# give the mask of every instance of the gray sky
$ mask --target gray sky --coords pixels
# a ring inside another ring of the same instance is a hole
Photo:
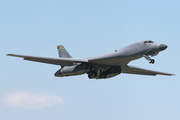
[[[122,119],[127,120],[180,120],[180,107],[179,54],[178,50],[180,43],[180,36],[179,32],[180,24],[180,15],[179,1],[165,0],[138,1],[128,0],[124,1],[90,0],[92,1],[78,0],[69,1],[53,0],[49,1],[45,0],[40,1],[34,0],[29,1],[19,0],[14,1],[10,0],[0,1],[0,60],[0,119],[3,120],[50,120],[97,120],[101,119],[106,120],[118,120]],[[154,77],[122,74],[113,78],[102,80],[89,80],[87,74],[79,76],[59,78],[54,77],[54,73],[61,67],[59,66],[51,65],[40,63],[25,61],[19,58],[10,57],[6,57],[6,53],[59,57],[56,46],[62,44],[74,58],[84,58],[91,57],[108,53],[132,43],[149,39],[157,43],[163,43],[168,45],[168,49],[162,52],[155,57],[156,63],[153,65],[148,63],[144,58],[131,62],[130,64],[140,67],[165,72],[173,73],[177,75],[171,77],[163,76],[158,76]]]

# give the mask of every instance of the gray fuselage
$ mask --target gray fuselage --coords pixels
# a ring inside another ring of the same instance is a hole
[[[55,73],[55,76],[64,77],[62,76],[67,76],[78,75],[90,72],[92,70],[92,66],[91,63],[93,63],[93,69],[97,74],[100,69],[101,69],[104,71],[105,71],[111,68],[110,67],[106,67],[108,64],[108,66],[117,67],[121,68],[122,66],[126,66],[130,61],[141,58],[144,55],[149,55],[153,56],[157,55],[161,50],[159,46],[163,44],[158,44],[151,41],[140,41],[142,42],[137,42],[129,45],[120,49],[116,50],[113,52],[100,56],[88,58],[86,59],[90,62],[88,64],[84,63],[77,63],[71,66],[65,66],[63,67]],[[112,74],[109,76],[114,76],[118,74],[119,74],[119,72],[116,74]],[[97,67],[96,68],[96,63],[99,66]]]

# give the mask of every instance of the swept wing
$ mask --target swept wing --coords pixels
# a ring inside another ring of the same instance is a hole
[[[88,61],[87,59],[83,59],[69,58],[63,58],[49,57],[32,56],[25,55],[11,54],[7,54],[7,56],[11,56],[24,58],[24,60],[26,60],[45,63],[57,65],[69,66],[74,64],[72,63],[87,63]]]
[[[133,66],[129,65],[125,66],[127,67],[122,67],[122,73],[132,74],[147,75],[155,76],[158,75],[164,75],[171,76],[175,74],[173,74],[160,72],[146,69]]]

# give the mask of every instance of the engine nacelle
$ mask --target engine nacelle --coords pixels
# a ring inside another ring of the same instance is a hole
[[[82,63],[77,63],[76,65],[70,66],[66,66],[59,70],[55,73],[55,76],[60,77],[67,76],[80,75],[86,73],[90,71],[90,66]]]

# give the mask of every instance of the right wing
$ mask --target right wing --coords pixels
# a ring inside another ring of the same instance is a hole
[[[171,76],[175,74],[173,74],[160,72],[146,69],[133,66],[129,65],[125,66],[127,67],[122,67],[122,73],[132,74],[147,75],[155,76],[158,75],[164,75]]]
[[[88,60],[87,59],[83,59],[69,58],[62,58],[48,57],[33,56],[23,55],[11,54],[7,54],[7,56],[21,57],[25,59],[23,60],[27,60],[32,61],[45,63],[57,65],[68,66],[73,65],[73,63],[88,63]]]

